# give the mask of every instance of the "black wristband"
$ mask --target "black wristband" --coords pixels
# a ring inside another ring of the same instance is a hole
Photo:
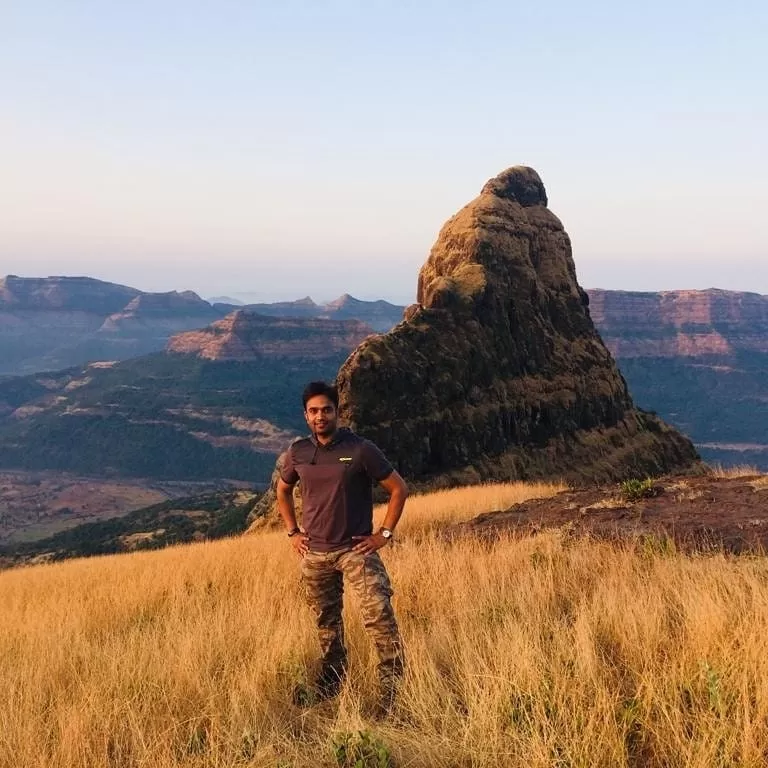
[[[287,533],[287,535],[289,538],[301,532],[299,527],[294,527],[292,530]]]

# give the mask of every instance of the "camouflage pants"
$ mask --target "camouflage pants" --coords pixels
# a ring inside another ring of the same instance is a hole
[[[345,581],[351,586],[358,599],[365,629],[374,642],[378,657],[378,673],[382,684],[394,684],[402,673],[403,664],[402,643],[391,603],[392,588],[386,569],[378,553],[363,555],[347,549],[333,552],[307,552],[302,560],[301,571],[306,598],[315,615],[321,649],[323,667],[337,669],[341,675],[346,667],[346,651],[342,618],[343,594]]]

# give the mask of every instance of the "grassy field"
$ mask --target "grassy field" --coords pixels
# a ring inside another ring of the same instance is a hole
[[[297,562],[283,534],[274,532],[153,552],[73,561],[0,573],[0,767],[9,768],[224,766],[551,766],[764,766],[768,760],[768,562],[763,558],[681,555],[664,546],[622,547],[549,533],[519,540],[504,537],[491,544],[469,539],[446,541],[435,533],[441,520],[457,520],[557,490],[552,486],[513,486],[453,491],[409,501],[396,545],[383,552],[396,589],[395,601],[407,648],[407,673],[398,707],[391,720],[379,723],[366,717],[373,703],[375,659],[352,603],[347,614],[352,672],[339,700],[304,711],[289,703],[294,683],[305,679],[316,656],[314,632],[301,598]]]

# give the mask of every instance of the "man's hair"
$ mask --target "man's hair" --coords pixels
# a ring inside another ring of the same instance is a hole
[[[315,396],[322,395],[326,396],[333,403],[335,408],[338,409],[339,399],[338,392],[336,387],[328,384],[324,381],[312,381],[305,387],[302,395],[302,399],[304,410],[306,410],[308,400]]]

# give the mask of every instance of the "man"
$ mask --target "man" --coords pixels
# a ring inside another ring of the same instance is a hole
[[[357,594],[365,628],[375,645],[378,656],[379,707],[383,714],[389,711],[403,667],[402,643],[391,603],[392,591],[388,574],[377,551],[389,543],[402,513],[408,490],[402,478],[376,446],[345,428],[338,428],[338,394],[336,388],[322,382],[311,382],[303,392],[304,416],[313,436],[293,442],[286,453],[277,488],[278,507],[293,548],[301,558],[301,571],[307,600],[315,615],[322,656],[320,670],[315,683],[315,696],[320,700],[335,696],[339,691],[347,669],[347,659],[342,618],[343,593],[345,581]],[[382,486],[389,493],[389,503],[382,527],[373,533],[372,482]],[[303,531],[298,527],[293,500],[293,487],[300,480],[303,512]]]

